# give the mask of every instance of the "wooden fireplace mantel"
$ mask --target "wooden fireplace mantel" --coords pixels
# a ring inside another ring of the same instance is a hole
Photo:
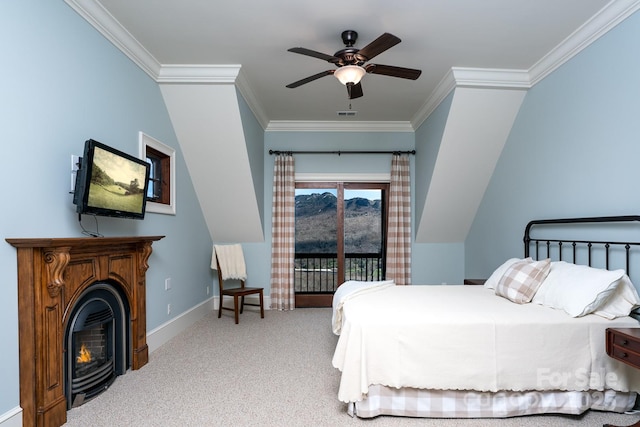
[[[130,310],[130,323],[131,369],[138,369],[148,363],[148,347],[146,341],[146,274],[152,244],[165,236],[135,236],[130,237],[66,238],[9,238],[5,240],[17,249],[20,389],[20,400],[23,413],[23,426],[57,427],[66,423],[67,404],[64,389],[63,369],[64,351],[63,339],[71,310],[85,289],[98,281],[108,281],[121,289],[126,297]]]

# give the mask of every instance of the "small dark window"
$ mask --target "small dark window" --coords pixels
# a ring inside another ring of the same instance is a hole
[[[147,197],[148,200],[156,203],[166,204],[166,205],[170,204],[170,157],[148,146],[146,148],[146,161],[151,165],[150,170],[150,176]]]
[[[150,212],[173,215],[176,215],[176,179],[175,150],[159,141],[139,131],[140,157],[145,159],[150,165],[150,177],[147,195],[147,202],[146,211]]]

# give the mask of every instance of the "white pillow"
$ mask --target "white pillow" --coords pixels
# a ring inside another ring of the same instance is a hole
[[[596,312],[604,317],[611,318],[628,315],[631,310],[640,303],[640,299],[636,290],[622,269],[612,271],[559,261],[551,263],[551,270],[533,298],[532,302],[554,308],[563,310],[572,317],[577,317]]]
[[[634,308],[638,307],[640,303],[640,298],[636,289],[631,282],[628,276],[625,274],[617,283],[615,290],[608,299],[599,307],[593,313],[608,319],[613,319],[617,317],[628,316]]]
[[[533,260],[530,257],[525,259],[515,258],[511,258],[506,261],[494,271],[488,279],[484,282],[484,287],[490,289],[495,289],[499,282],[502,277],[509,267],[510,267],[517,262],[526,260],[531,261]]]

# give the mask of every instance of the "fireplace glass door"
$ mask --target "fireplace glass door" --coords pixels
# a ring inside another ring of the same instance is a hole
[[[99,283],[90,287],[75,305],[66,335],[65,389],[68,409],[80,405],[108,388],[118,375],[123,374],[128,366],[126,320],[128,312],[117,290],[111,284]]]

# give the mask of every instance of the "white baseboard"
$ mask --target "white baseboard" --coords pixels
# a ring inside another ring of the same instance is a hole
[[[8,411],[3,414],[0,414],[0,427],[22,427],[22,408],[18,406]]]
[[[185,312],[147,333],[147,344],[149,349],[149,353],[151,353],[164,344],[212,311],[216,311],[219,303],[219,297],[215,296]],[[248,296],[244,299],[246,303],[257,304],[260,299],[256,296]],[[265,310],[269,310],[270,304],[270,296],[265,296],[263,301]],[[225,306],[229,306],[229,302],[233,303],[231,298],[225,298]],[[0,427],[6,427],[1,424]]]
[[[162,345],[205,316],[210,312],[214,310],[214,299],[213,297],[177,316],[151,331],[147,332],[147,343],[150,354]]]
[[[217,309],[219,301],[219,297],[215,296],[207,300],[187,311],[179,315],[162,325],[147,333],[147,344],[149,349],[149,353],[151,353],[170,340],[178,334],[211,312]],[[0,427],[22,427],[22,408],[18,406],[0,415]],[[264,310],[268,310],[270,306],[270,297],[264,296]],[[249,296],[244,300],[249,303],[258,303],[258,297]],[[225,307],[230,299],[225,300]]]

